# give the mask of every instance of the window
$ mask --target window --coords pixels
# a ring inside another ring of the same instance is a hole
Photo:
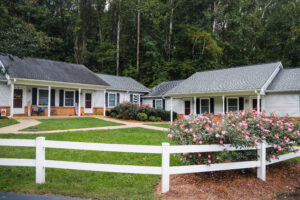
[[[116,106],[116,94],[113,93],[109,93],[109,107],[113,107]]]
[[[155,108],[158,109],[163,109],[162,101],[160,98],[159,100],[155,100]]]
[[[228,98],[227,104],[228,108],[228,112],[232,111],[233,112],[239,111],[238,110],[238,98]]]
[[[14,108],[22,108],[22,101],[23,97],[22,99],[23,94],[23,90],[21,89],[14,89],[14,97],[13,102]]]
[[[133,98],[133,102],[135,103],[139,103],[139,95],[135,95],[134,93]]]
[[[209,108],[210,102],[209,104],[209,99],[201,99],[200,101],[201,107],[200,105],[201,109],[201,114],[208,113],[210,112]]]
[[[38,101],[39,99],[39,105],[42,106],[47,106],[48,104],[48,90],[44,90],[40,89],[39,92],[39,96]]]
[[[74,91],[65,91],[65,107],[70,107],[74,106],[74,99],[75,101],[74,95]]]

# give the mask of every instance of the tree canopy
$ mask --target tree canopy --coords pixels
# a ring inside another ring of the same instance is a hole
[[[300,0],[153,0],[1,0],[0,5],[0,54],[10,54],[20,56],[29,56],[83,64],[95,72],[131,76],[147,86],[151,87],[163,81],[170,80],[184,79],[198,71],[277,61],[282,61],[285,68],[300,66]]]

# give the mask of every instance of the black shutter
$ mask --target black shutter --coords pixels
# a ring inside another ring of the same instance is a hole
[[[239,110],[241,110],[239,111],[244,110],[244,97],[240,97],[239,100]]]
[[[105,93],[105,106],[108,107],[108,93]]]
[[[210,98],[210,113],[214,114],[214,98]]]
[[[225,114],[227,111],[227,99],[225,97],[225,102],[224,100],[225,106]]]
[[[75,91],[75,103],[77,103],[78,105],[79,99],[79,91]]]
[[[153,102],[152,107],[155,108],[155,100],[153,100]]]
[[[196,100],[196,114],[200,114],[200,100],[198,97]]]
[[[32,105],[37,105],[37,88],[32,88]]]
[[[133,94],[130,94],[130,102],[133,102]]]
[[[55,89],[51,89],[51,106],[54,107],[55,107]]]
[[[60,94],[59,97],[59,106],[62,107],[64,106],[64,90],[60,90],[59,93]]]
[[[120,93],[117,93],[117,106],[120,102]]]
[[[163,99],[163,110],[165,110],[165,99]]]

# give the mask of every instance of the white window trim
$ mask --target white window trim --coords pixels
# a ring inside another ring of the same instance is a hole
[[[132,97],[133,97],[132,101],[133,99],[132,103],[136,103],[134,102],[134,97],[135,95],[138,96],[138,103],[137,104],[141,105],[140,104],[140,101],[141,95],[136,93],[129,93],[133,95]]]
[[[239,112],[239,97],[226,97],[227,101],[226,102],[227,106],[226,104],[227,112],[229,112],[228,105],[228,100],[231,99],[237,99],[237,112]]]
[[[113,108],[113,107],[117,106],[117,93],[112,92],[108,92],[108,99],[107,97],[108,101],[107,104],[109,108]],[[115,96],[115,105],[114,106],[110,106],[109,104],[110,100],[110,94],[114,94]]]
[[[39,98],[39,91],[42,90],[46,90],[49,96],[49,93],[48,88],[38,88],[37,91],[37,104],[38,106],[47,107],[48,105],[49,104],[45,105],[40,105]],[[49,97],[47,100],[48,102]]]
[[[64,90],[64,107],[75,107],[75,90]],[[73,106],[66,106],[65,104],[66,96],[66,92],[73,92]]]
[[[199,107],[200,105],[200,115],[203,114],[202,111],[202,105],[201,100],[208,100],[208,109],[210,114],[210,98],[200,98],[199,102],[200,100],[199,104],[200,103]]]
[[[163,100],[161,99],[155,99],[155,109],[163,109]],[[161,108],[157,108],[157,101],[161,101]]]

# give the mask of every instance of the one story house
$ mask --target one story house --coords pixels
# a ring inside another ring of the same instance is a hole
[[[107,88],[105,96],[105,102],[107,109],[108,110],[123,102],[132,102],[137,104],[141,104],[142,100],[142,96],[148,93],[150,90],[146,87],[132,78],[130,77],[119,76],[104,74],[99,74],[98,72],[97,76],[106,82],[110,85],[109,88]]]
[[[8,73],[4,76],[0,76],[0,111],[5,110],[9,116],[31,116],[34,107],[38,107],[38,113],[45,116],[58,115],[76,115],[80,116],[82,113],[87,114],[103,114],[105,109],[105,91],[110,85],[103,80],[83,65],[35,58],[30,57],[20,58],[13,56],[12,59],[8,56],[0,56],[0,68],[8,67]]]
[[[249,110],[266,111],[267,115],[277,110],[282,115],[288,115],[292,117],[300,117],[300,68],[294,69],[284,69],[281,62],[270,63],[216,70],[197,72],[165,94],[171,98],[171,114],[174,109],[172,102],[172,98],[181,99],[181,102],[176,109],[180,117],[191,114],[202,114],[207,112],[215,114],[222,113],[229,111]]]
[[[149,105],[149,106],[157,109],[161,109],[165,110],[170,111],[170,97],[164,95],[182,82],[184,80],[176,80],[174,81],[167,81],[163,82],[156,86],[151,89],[150,93],[144,96],[143,99],[143,104],[145,105]],[[177,109],[180,108],[181,99],[173,99],[173,110],[176,112],[181,111]]]

